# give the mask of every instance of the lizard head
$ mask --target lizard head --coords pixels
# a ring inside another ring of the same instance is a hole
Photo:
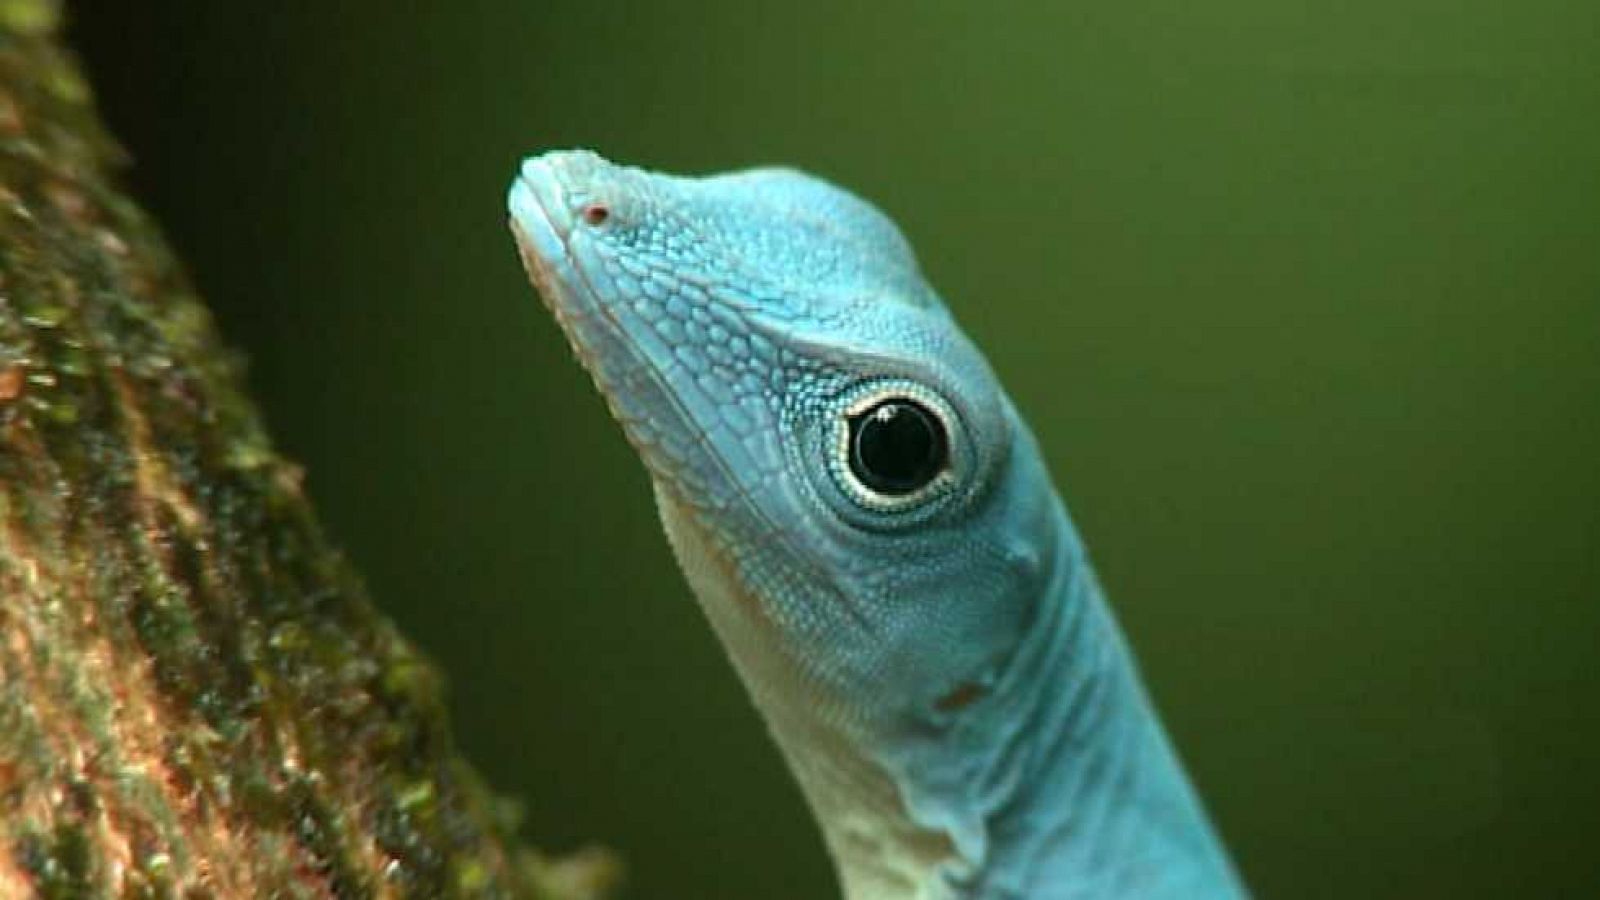
[[[1035,443],[982,357],[929,286],[900,231],[872,205],[828,183],[792,170],[760,169],[702,178],[675,177],[614,165],[590,153],[564,151],[526,160],[508,195],[513,231],[530,275],[648,469],[670,542],[685,574],[806,791],[851,898],[1034,896],[1036,886],[1177,884],[1185,896],[1237,896],[1238,888],[1155,722]],[[1106,835],[1126,836],[1129,821],[1147,830],[1143,851],[1108,869]]]
[[[867,202],[814,177],[786,169],[758,169],[702,178],[674,177],[611,164],[590,152],[549,153],[526,160],[508,195],[513,231],[532,279],[651,475],[666,528],[687,576],[759,702],[781,733],[797,705],[810,717],[883,735],[935,732],[985,702],[1028,624],[1030,603],[1053,564],[1052,499],[1029,437],[983,358],[924,280],[908,244],[891,221]]]

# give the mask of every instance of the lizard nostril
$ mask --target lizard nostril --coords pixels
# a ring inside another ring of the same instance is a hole
[[[598,226],[604,224],[610,217],[609,207],[600,203],[591,203],[583,206],[580,212],[581,219],[590,226]]]

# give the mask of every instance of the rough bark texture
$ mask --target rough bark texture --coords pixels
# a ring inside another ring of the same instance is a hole
[[[555,864],[515,845],[508,813],[455,754],[435,672],[371,605],[358,578],[325,538],[301,489],[298,469],[275,453],[240,385],[237,359],[224,347],[154,226],[109,177],[119,153],[99,125],[78,66],[56,41],[58,4],[44,0],[0,0],[0,897],[591,897],[612,870],[602,860]]]

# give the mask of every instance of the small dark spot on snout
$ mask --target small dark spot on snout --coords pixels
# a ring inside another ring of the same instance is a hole
[[[935,702],[935,707],[938,711],[947,713],[959,711],[971,705],[987,693],[985,687],[973,682],[964,682]]]
[[[609,220],[611,212],[608,206],[602,203],[588,203],[581,208],[580,215],[583,221],[590,226],[601,226]]]

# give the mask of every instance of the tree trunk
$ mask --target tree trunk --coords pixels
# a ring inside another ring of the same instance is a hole
[[[78,65],[57,41],[58,2],[0,0],[0,898],[415,897],[594,897],[615,870],[601,855],[555,864],[515,843],[511,816],[454,751],[435,671],[372,606],[359,579],[325,537],[301,489],[299,469],[276,454],[240,384],[239,359],[220,343],[209,318],[154,226],[109,177],[120,155],[99,124]]]

